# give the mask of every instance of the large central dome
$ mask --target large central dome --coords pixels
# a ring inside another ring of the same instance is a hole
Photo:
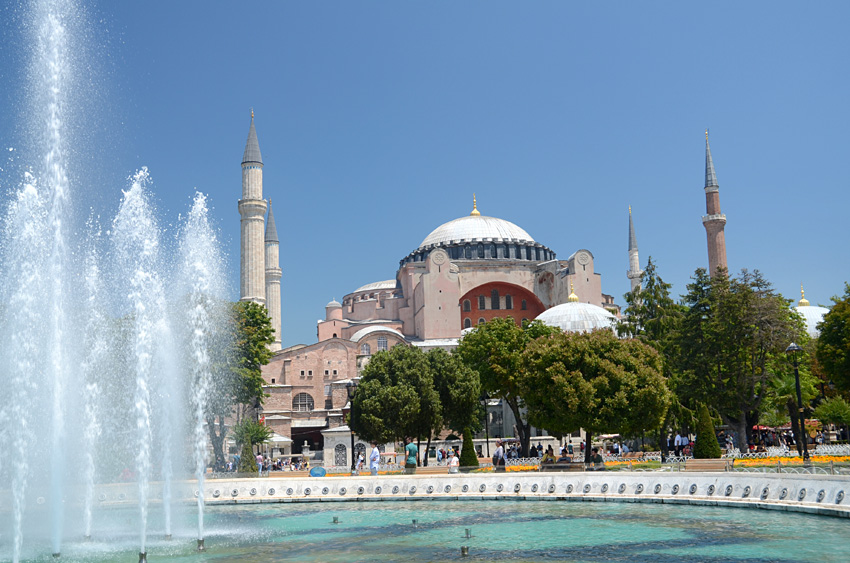
[[[477,215],[471,215],[459,218],[446,223],[433,230],[420,244],[420,248],[432,245],[439,245],[454,241],[476,241],[489,240],[507,242],[514,242],[523,241],[534,242],[534,240],[525,230],[511,222],[499,218]]]

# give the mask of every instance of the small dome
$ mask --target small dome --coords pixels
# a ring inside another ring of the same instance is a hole
[[[389,289],[395,289],[397,286],[397,281],[394,279],[388,280],[367,284],[356,289],[353,293],[358,293],[364,291],[376,290]]]
[[[326,305],[326,308],[338,308],[342,307],[342,305],[334,299]]]
[[[498,218],[479,215],[469,215],[454,220],[441,225],[429,234],[420,244],[420,248],[432,245],[438,245],[447,243],[452,240],[457,241],[464,240],[468,241],[481,240],[509,241],[514,242],[522,240],[531,242],[535,240],[523,229],[508,221]]]
[[[805,322],[807,331],[810,337],[817,338],[820,334],[820,333],[816,326],[823,321],[824,317],[830,310],[823,307],[806,305],[804,306],[798,306],[793,309],[802,316]]]
[[[539,315],[535,318],[549,326],[556,327],[567,332],[587,332],[597,329],[615,329],[616,317],[604,308],[592,304],[576,302],[569,302],[550,308]]]

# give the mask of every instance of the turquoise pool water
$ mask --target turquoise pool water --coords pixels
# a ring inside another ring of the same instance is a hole
[[[208,507],[206,543],[208,551],[199,555],[194,549],[193,516],[189,511],[180,515],[181,529],[170,542],[157,538],[154,531],[148,544],[149,562],[257,562],[261,561],[338,562],[381,561],[385,562],[474,561],[544,562],[549,561],[654,563],[691,562],[850,562],[849,521],[842,519],[762,510],[649,504],[568,502],[460,501],[425,502],[421,501],[252,505]],[[138,561],[136,542],[131,532],[135,512],[118,510],[99,514],[93,541],[65,544],[61,561]],[[469,546],[469,557],[461,557],[460,546]],[[31,560],[49,560],[49,553]],[[465,529],[469,528],[473,537],[466,539]],[[335,515],[340,523],[331,523]]]

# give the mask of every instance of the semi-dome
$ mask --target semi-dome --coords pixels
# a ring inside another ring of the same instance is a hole
[[[397,285],[397,281],[394,279],[388,280],[367,284],[356,289],[353,293],[357,293],[365,291],[381,290],[388,289],[395,289]]]
[[[534,242],[533,238],[523,229],[515,224],[503,219],[479,215],[469,215],[444,223],[431,232],[420,244],[420,248],[432,245],[439,245],[454,241],[475,241],[488,240],[507,242],[527,241]]]
[[[536,319],[549,326],[556,327],[567,332],[587,332],[597,329],[615,329],[616,317],[604,308],[591,304],[572,301],[551,308],[538,315]]]

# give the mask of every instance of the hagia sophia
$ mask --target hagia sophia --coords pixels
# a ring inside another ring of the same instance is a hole
[[[400,259],[395,278],[367,284],[326,305],[324,318],[317,323],[317,342],[281,348],[281,311],[279,242],[271,204],[263,199],[263,164],[252,113],[242,164],[242,196],[238,204],[241,220],[241,299],[266,305],[275,333],[274,356],[262,371],[267,395],[263,410],[265,422],[274,431],[272,446],[282,454],[299,453],[303,443],[325,452],[325,465],[349,465],[351,459],[346,445],[351,435],[343,417],[349,400],[346,385],[356,379],[373,354],[403,342],[426,350],[436,348],[453,349],[465,331],[499,316],[519,322],[536,319],[569,331],[583,331],[614,327],[621,310],[614,297],[603,292],[601,275],[594,271],[594,256],[590,249],[576,249],[564,261],[557,258],[556,252],[532,237],[525,229],[507,220],[481,214],[474,194],[471,212],[434,228],[410,253]],[[706,214],[702,219],[707,235],[710,274],[727,265],[724,231],[726,217],[720,212],[719,189],[706,133]],[[511,436],[514,422],[511,412],[496,399],[488,405],[491,436]],[[629,208],[628,277],[632,290],[639,286],[642,273],[632,216]],[[803,297],[797,309],[804,317],[811,312],[810,332],[827,310],[810,306]]]

